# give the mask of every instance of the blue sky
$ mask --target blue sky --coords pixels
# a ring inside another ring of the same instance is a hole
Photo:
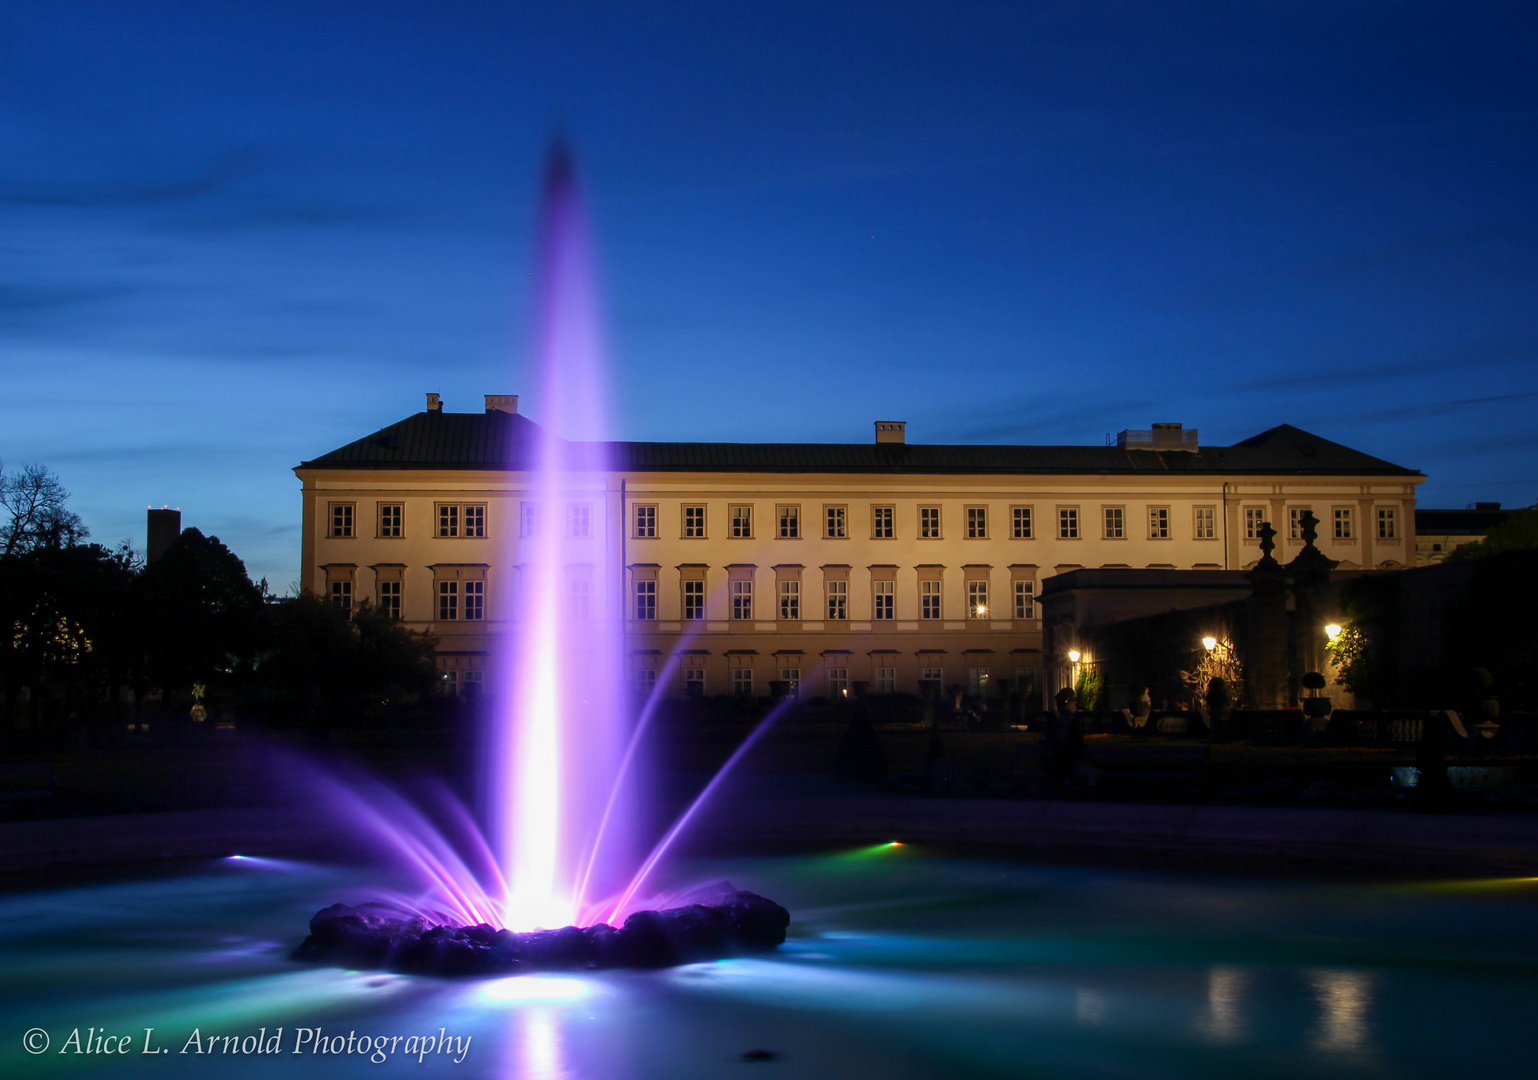
[[[1427,473],[1423,506],[1538,497],[1538,301],[1538,12],[1523,4],[827,4],[92,4],[9,0],[0,19],[0,461],[54,467],[98,540],[142,539],[145,504],[183,506],[186,522],[220,536],[280,590],[297,578],[299,497],[291,466],[418,410],[431,389],[454,411],[478,408],[484,392],[515,392],[538,420],[526,369],[536,191],[546,142],[559,124],[574,143],[591,208],[605,295],[616,438],[866,441],[877,417],[907,419],[912,441],[1098,443],[1108,432],[1176,419],[1225,444],[1285,421]]]

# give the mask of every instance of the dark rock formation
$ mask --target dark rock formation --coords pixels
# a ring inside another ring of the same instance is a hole
[[[773,950],[784,941],[790,913],[774,901],[724,884],[701,902],[659,911],[639,911],[628,916],[620,929],[605,924],[521,933],[491,927],[438,925],[420,916],[379,904],[350,905],[336,904],[319,911],[310,921],[310,934],[293,955],[296,959],[417,974],[472,976],[508,975],[536,971],[630,967],[653,968]]]

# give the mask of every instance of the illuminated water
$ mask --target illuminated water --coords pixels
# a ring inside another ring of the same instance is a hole
[[[0,899],[0,1071],[10,1077],[84,1070],[111,1076],[421,1074],[422,1065],[398,1051],[384,1062],[291,1053],[295,1027],[321,1028],[324,1034],[470,1036],[462,1063],[432,1062],[440,1076],[615,1079],[728,1076],[760,1068],[782,1077],[1249,1077],[1531,1075],[1526,1026],[1538,993],[1538,883],[1516,881],[1433,887],[1262,884],[953,860],[903,846],[816,857],[744,860],[677,867],[677,881],[721,877],[783,899],[795,914],[790,940],[778,955],[648,972],[547,975],[460,982],[308,967],[287,960],[296,929],[323,900],[377,883],[377,873],[254,860],[223,860],[174,878],[24,894]],[[244,1035],[284,1027],[282,1055],[210,1058],[178,1054],[191,1032]],[[110,1058],[56,1053],[73,1028],[135,1035],[132,1054]],[[30,1057],[19,1041],[33,1026],[49,1033],[50,1052]],[[146,1026],[170,1055],[137,1054]],[[768,1063],[740,1062],[753,1049],[776,1054]]]

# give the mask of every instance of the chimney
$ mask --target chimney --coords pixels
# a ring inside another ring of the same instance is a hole
[[[427,393],[427,411],[430,413],[442,413],[442,402],[438,393]]]
[[[518,410],[518,395],[489,395],[485,396],[485,412],[490,413],[496,411],[516,415]]]
[[[875,426],[877,444],[890,443],[905,444],[905,421],[876,421]]]
[[[181,533],[181,510],[164,507],[160,509],[149,508],[147,512],[147,529],[146,564],[154,564],[175,544]]]

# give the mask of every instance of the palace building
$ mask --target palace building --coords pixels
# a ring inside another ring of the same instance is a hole
[[[586,618],[623,619],[625,650],[641,688],[663,679],[667,694],[767,694],[776,680],[813,694],[912,692],[958,685],[981,695],[1004,684],[1038,687],[1061,659],[1044,655],[1038,597],[1044,579],[1076,569],[1244,570],[1256,562],[1261,524],[1277,529],[1279,559],[1302,547],[1299,517],[1310,508],[1321,522],[1319,547],[1345,569],[1397,569],[1415,564],[1415,494],[1425,476],[1284,424],[1230,446],[1202,446],[1197,432],[1172,423],[1123,432],[1105,446],[935,445],[907,442],[901,421],[879,421],[866,444],[606,443],[608,468],[576,480],[560,508],[533,504],[528,469],[534,423],[517,412],[517,397],[487,395],[483,411],[452,414],[430,393],[426,410],[296,467],[303,494],[302,585],[347,607],[366,599],[436,639],[446,689],[481,683],[495,638],[517,631],[521,544],[539,527],[563,529],[572,608]]]

